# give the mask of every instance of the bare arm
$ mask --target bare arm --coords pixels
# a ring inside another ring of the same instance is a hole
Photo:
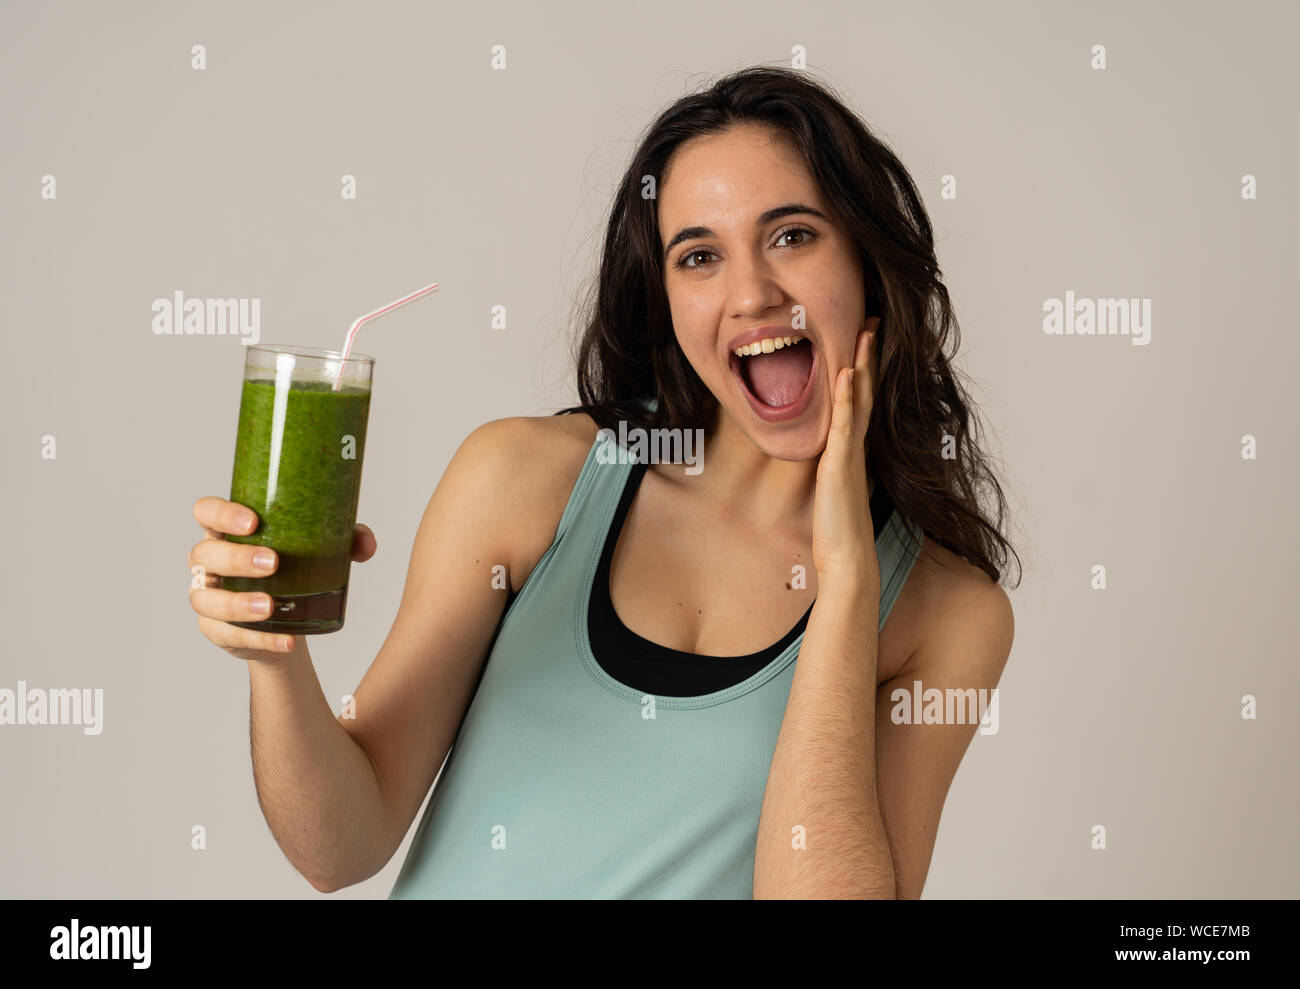
[[[355,743],[335,718],[319,684],[304,638],[299,635],[291,652],[275,660],[250,660],[250,743],[255,785],[263,814],[282,851],[298,871],[317,889],[328,893],[342,885],[335,876],[361,867],[378,853],[377,837],[384,833],[386,811],[373,765],[362,747]]]
[[[1014,613],[1005,590],[980,573],[973,578],[946,581],[948,605],[899,673],[877,689],[875,744],[879,800],[893,861],[898,899],[920,899],[928,873],[941,815],[950,786],[999,682],[1014,641]],[[905,723],[901,714],[915,710],[917,683],[924,700],[932,689],[956,699],[953,723]]]
[[[876,673],[874,624],[879,590],[871,586],[862,606],[834,595],[825,600],[832,607],[811,619],[764,796],[755,868],[755,897],[876,898],[919,899],[926,879],[946,794],[984,712],[980,698],[996,687],[1012,646],[1014,623],[1009,600],[999,585],[967,579],[949,582],[947,607],[901,672],[870,692]],[[922,690],[956,691],[967,705],[953,723],[918,724],[894,718],[898,710],[911,714],[918,680]],[[798,825],[807,837],[806,846],[791,846],[791,828]]]
[[[877,378],[871,325],[859,335],[853,371],[837,371],[834,409],[826,447],[818,467],[814,523],[814,560],[818,577],[818,596],[810,617],[773,757],[761,809],[754,872],[754,897],[918,898],[923,889],[945,796],[976,728],[969,722],[939,725],[895,723],[891,711],[895,690],[907,696],[919,679],[927,689],[970,691],[970,698],[995,687],[1009,655],[1015,628],[1006,592],[971,565],[964,566],[968,576],[946,576],[924,591],[944,603],[901,672],[878,686],[880,571],[874,547],[864,464],[864,440],[874,393],[863,385]]]
[[[300,636],[289,653],[231,650],[249,661],[253,773],[266,822],[291,863],[318,889],[328,892],[362,881],[382,869],[398,847],[449,750],[469,704],[493,634],[505,606],[506,591],[492,588],[492,565],[505,565],[514,582],[517,570],[530,569],[552,539],[563,500],[555,504],[573,456],[556,456],[556,428],[532,420],[508,419],[487,423],[469,436],[453,458],[429,502],[416,537],[403,597],[389,635],[355,693],[355,718],[336,717],[325,697]],[[229,598],[205,600],[199,612],[239,620],[242,595],[211,589],[192,596],[232,594]],[[201,618],[210,637],[260,634]],[[224,542],[217,545],[241,551],[254,549]]]

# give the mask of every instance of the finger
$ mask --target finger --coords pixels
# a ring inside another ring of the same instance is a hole
[[[191,589],[189,596],[192,607],[196,613],[221,622],[231,622],[235,621],[254,622],[263,621],[269,617],[273,604],[271,596],[260,592],[237,592],[214,588]]]
[[[274,550],[268,547],[229,542],[219,536],[200,541],[191,550],[189,556],[189,567],[192,572],[195,565],[201,565],[209,574],[249,577],[265,577],[274,572],[278,565],[278,556]]]
[[[198,619],[198,624],[202,634],[215,644],[224,648],[232,648],[278,652],[289,652],[294,644],[294,637],[283,633],[267,633],[231,625],[200,615]]]
[[[850,368],[842,368],[837,376],[835,393],[832,408],[832,414],[826,450],[834,456],[843,456],[852,437],[853,423],[853,412],[852,403],[854,370]]]
[[[876,351],[878,318],[873,316],[867,320],[867,327],[860,333],[857,343],[854,362],[856,383],[854,400],[855,422],[864,438],[868,428],[875,395],[877,371]]]
[[[364,562],[371,558],[377,550],[377,540],[373,532],[367,525],[357,523],[354,529],[354,536],[351,548],[351,559],[356,562]]]
[[[246,535],[255,530],[257,525],[257,515],[245,506],[214,496],[206,496],[199,499],[194,506],[193,513],[196,520],[205,530],[211,539],[220,539],[223,534]]]
[[[860,331],[855,341],[850,392],[848,399],[851,424],[851,438],[855,437],[860,438],[865,431],[862,394],[867,368],[866,363],[870,340],[870,335],[865,329]]]
[[[873,384],[873,396],[878,385],[876,374],[880,344],[880,334],[879,329],[881,321],[880,316],[873,316],[868,321],[868,328],[870,332],[871,340],[868,352],[868,375]]]
[[[874,338],[873,325],[869,319],[868,324],[857,336],[853,360],[853,366],[855,370],[865,373],[866,372]]]

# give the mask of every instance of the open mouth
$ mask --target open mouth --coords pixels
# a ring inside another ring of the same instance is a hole
[[[729,363],[753,409],[763,419],[771,421],[793,418],[802,412],[808,405],[816,372],[815,348],[810,340],[794,335],[782,338],[771,338],[751,345],[731,354]]]

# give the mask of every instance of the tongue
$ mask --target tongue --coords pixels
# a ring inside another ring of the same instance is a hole
[[[811,353],[808,344],[797,344],[771,353],[742,358],[750,389],[759,400],[769,407],[778,408],[792,404],[802,392],[808,379],[811,366]]]

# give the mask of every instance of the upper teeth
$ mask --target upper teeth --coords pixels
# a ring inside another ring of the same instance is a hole
[[[786,346],[794,345],[804,339],[801,335],[792,335],[790,336],[765,338],[747,345],[738,348],[733,352],[738,356],[750,356],[762,353],[771,353]]]

